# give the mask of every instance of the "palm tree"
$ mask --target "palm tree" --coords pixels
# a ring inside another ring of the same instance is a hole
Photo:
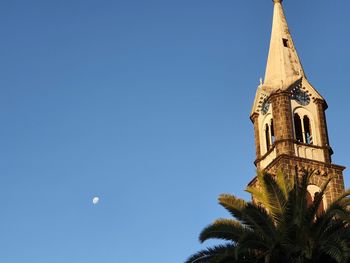
[[[346,263],[350,257],[350,212],[348,208],[350,204],[350,189],[329,205],[321,214],[319,210],[326,190],[331,178],[325,182],[312,202],[308,202],[308,196],[307,187],[314,173],[305,170],[300,176],[296,171],[293,180],[286,180],[283,174],[279,173],[275,176],[268,174],[258,174],[258,187],[248,187],[247,191],[252,194],[253,202],[248,202],[232,195],[224,194],[219,197],[219,202],[235,219],[218,219],[202,231],[199,238],[201,242],[211,239],[221,239],[227,241],[225,245],[220,245],[200,251],[190,257],[185,263],[265,263],[274,262],[293,263]]]

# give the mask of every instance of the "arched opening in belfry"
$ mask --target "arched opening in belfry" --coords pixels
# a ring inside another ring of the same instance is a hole
[[[272,118],[267,118],[264,123],[263,127],[264,137],[265,135],[265,140],[266,152],[268,152],[271,148],[272,150],[273,145],[275,141],[275,136],[273,120]]]
[[[273,119],[271,119],[271,139],[272,145],[275,141],[275,139],[274,128]]]
[[[303,118],[303,123],[305,134],[305,143],[309,144],[313,144],[313,139],[312,137],[311,124],[310,120],[306,114]]]
[[[271,147],[270,132],[269,125],[267,124],[265,124],[265,134],[266,142],[266,146],[267,152]]]
[[[311,122],[310,118],[306,115],[302,115],[301,117],[298,113],[295,113],[294,116],[294,123],[295,135],[295,139],[299,142],[307,144],[313,144],[313,139],[311,126]]]
[[[300,142],[304,142],[303,139],[303,134],[301,118],[300,118],[299,114],[295,113],[294,116],[294,121],[295,135],[295,139]]]

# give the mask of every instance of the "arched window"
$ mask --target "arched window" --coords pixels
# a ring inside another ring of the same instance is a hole
[[[311,123],[310,119],[307,115],[303,115],[301,118],[297,112],[296,114],[295,112],[294,117],[295,138],[298,142],[299,142],[307,144],[313,144],[313,139],[312,134]]]
[[[272,118],[270,118],[266,120],[264,124],[263,129],[265,137],[265,141],[266,151],[269,151],[272,147],[275,141],[275,136],[274,131],[273,122]]]
[[[300,116],[296,113],[294,115],[294,120],[295,134],[296,140],[300,142],[303,142],[303,137],[302,124]]]
[[[314,200],[320,192],[320,188],[315,185],[309,185],[307,188],[307,204],[308,206],[312,205],[312,204]],[[324,212],[327,205],[325,198],[325,196],[323,196],[323,199],[319,206],[317,210],[317,214],[318,216],[322,214]]]
[[[305,115],[303,119],[304,128],[305,134],[305,142],[308,144],[313,144],[313,142],[311,130],[311,123],[309,117]]]
[[[271,127],[270,125],[271,129],[271,139],[272,145],[275,141],[275,137],[274,130],[273,119],[271,119]]]
[[[270,135],[270,131],[269,126],[267,123],[265,126],[265,134],[266,142],[266,146],[267,152],[270,148],[271,146]]]
[[[325,211],[323,202],[321,202],[321,203],[317,210],[317,215],[319,216]],[[318,194],[319,196],[319,192],[316,192],[314,195],[314,200],[317,196]]]

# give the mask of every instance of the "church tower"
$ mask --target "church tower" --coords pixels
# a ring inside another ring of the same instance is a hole
[[[295,173],[295,166],[299,169],[315,169],[315,175],[309,189],[310,196],[314,196],[318,191],[324,181],[331,177],[336,177],[331,182],[324,202],[325,206],[339,195],[344,192],[343,171],[345,167],[333,164],[331,158],[333,152],[329,143],[325,112],[327,105],[326,101],[314,87],[309,83],[299,58],[287,24],[281,0],[273,0],[274,7],[271,39],[264,80],[258,86],[255,99],[250,117],[254,125],[256,152],[255,164],[258,170],[276,174],[279,170],[290,177]],[[256,177],[248,185],[256,185]]]

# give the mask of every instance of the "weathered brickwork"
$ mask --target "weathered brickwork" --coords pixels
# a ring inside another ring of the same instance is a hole
[[[324,155],[326,162],[331,163],[331,150],[329,146],[329,141],[327,129],[327,125],[325,113],[325,108],[326,110],[327,106],[323,100],[319,100],[319,99],[315,101],[315,102],[317,106],[317,112],[318,116],[317,116],[320,121],[320,128],[319,126],[320,132],[320,140],[321,146],[329,148],[326,150],[324,150]]]
[[[294,177],[297,169],[300,175],[303,169],[313,170],[314,174],[311,179],[311,183],[321,188],[325,181],[329,179],[329,178],[333,178],[330,184],[326,193],[326,198],[328,204],[337,198],[341,194],[344,192],[344,182],[342,173],[345,167],[332,164],[319,162],[307,159],[291,156],[285,155],[281,155],[272,162],[265,170],[267,172],[275,175],[278,171],[282,171],[288,178]]]
[[[272,112],[274,123],[274,129],[276,141],[275,140],[276,147],[276,151],[277,155],[284,154],[294,155],[294,146],[292,141],[294,136],[292,120],[290,93],[286,92],[278,92],[271,95],[270,99],[272,106]]]
[[[297,157],[295,153],[295,145],[300,145],[301,143],[295,140],[294,135],[292,113],[289,93],[281,91],[271,95],[270,99],[273,109],[274,130],[276,139],[270,152],[276,149],[276,157],[263,171],[274,175],[280,170],[286,177],[290,179],[295,176],[295,172],[298,171],[300,176],[302,170],[305,169],[315,171],[311,179],[311,183],[321,188],[324,183],[330,178],[332,178],[325,196],[328,204],[333,201],[344,192],[344,188],[343,171],[345,167],[337,165],[331,163],[331,149],[329,145],[325,113],[326,105],[324,101],[316,101],[319,121],[320,125],[320,146],[310,146],[311,147],[322,149],[324,153],[325,161],[323,162],[305,158]],[[254,124],[256,150],[257,156],[256,164],[258,169],[260,168],[259,162],[269,155],[269,152],[262,156],[260,151],[259,128],[257,121],[258,115],[253,115],[251,118]],[[256,177],[248,184],[258,187]]]
[[[257,158],[260,158],[261,156],[261,149],[260,145],[259,131],[258,114],[254,114],[251,118],[252,121],[254,125],[254,134],[255,138],[256,154]]]

